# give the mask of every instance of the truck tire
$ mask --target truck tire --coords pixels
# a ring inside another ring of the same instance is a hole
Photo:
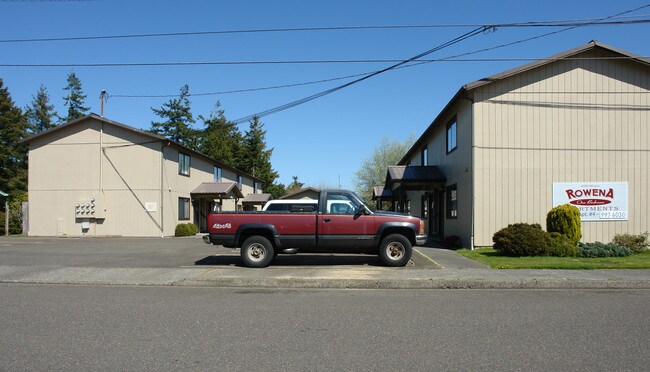
[[[391,234],[383,239],[379,247],[379,255],[385,265],[393,267],[405,266],[411,258],[412,254],[412,246],[409,240],[404,236],[400,234]]]
[[[251,236],[245,240],[241,248],[241,257],[245,266],[249,267],[258,268],[267,267],[274,258],[274,250],[273,246],[268,239],[262,236]]]

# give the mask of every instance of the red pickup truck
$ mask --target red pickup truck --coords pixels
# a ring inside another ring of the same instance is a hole
[[[413,245],[420,245],[425,243],[424,223],[420,218],[391,212],[373,212],[355,192],[342,190],[325,190],[320,192],[318,203],[315,210],[310,211],[303,208],[298,211],[234,212],[212,212],[208,218],[209,234],[204,237],[205,243],[225,246],[229,248],[241,248],[241,256],[245,265],[251,267],[267,267],[278,253],[314,252],[323,253],[362,253],[379,255],[387,266],[404,266],[411,258]]]

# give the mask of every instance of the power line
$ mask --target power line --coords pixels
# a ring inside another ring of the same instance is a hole
[[[212,92],[190,93],[187,95],[192,97],[205,96],[222,95],[270,90],[311,85],[369,75],[373,72],[362,73],[325,79],[296,83],[269,86],[228,90]],[[448,59],[443,58],[432,60],[418,60],[424,62],[493,62],[516,61],[557,61],[557,58],[486,58],[464,59]],[[174,94],[115,94],[109,96],[112,98],[170,98],[177,97],[178,93]],[[561,61],[584,60],[624,60],[637,59],[633,57],[622,56],[618,57],[576,57],[562,58]],[[415,64],[401,66],[400,68],[415,67]],[[396,61],[394,60],[377,60],[380,61]],[[649,59],[650,57],[639,57]]]
[[[235,34],[270,33],[297,32],[307,32],[373,30],[416,29],[481,27],[486,24],[430,24],[428,25],[389,25],[367,26],[337,26],[315,27],[285,28],[253,29],[226,30],[158,33],[112,35],[102,35],[63,37],[29,38],[0,40],[0,43],[58,42],[65,41],[99,40],[118,39],[150,38],[163,37],[190,36],[220,35]],[[534,21],[490,24],[498,28],[511,27],[562,27],[580,25],[596,26],[601,25],[625,25],[645,23],[650,22],[648,19],[638,19],[649,15],[636,15],[638,16],[616,17],[611,19],[629,19],[617,21],[595,22],[604,18],[588,18],[545,21]]]
[[[238,119],[233,122],[239,124],[248,121],[255,117],[262,117],[288,109],[305,103],[342,89],[370,78],[384,72],[392,70],[441,49],[454,44],[485,31],[490,29],[483,26],[473,30],[451,41],[399,63],[391,66],[348,83],[301,99]],[[462,56],[500,48],[525,42],[556,34],[570,30],[582,26],[571,26],[563,29],[524,39],[505,44],[498,45],[490,48],[485,48],[478,51],[462,54],[457,56]],[[650,3],[642,6],[603,18],[593,22],[606,20],[650,7]],[[430,63],[428,62],[419,62],[422,63]]]
[[[491,28],[485,26],[481,26],[451,40],[431,49],[383,69],[369,74],[360,78],[347,83],[318,93],[289,103],[232,121],[236,124],[238,124],[249,121],[255,117],[261,117],[289,109],[332,93],[363,81],[378,75],[397,68],[408,63],[445,48],[485,32]]]
[[[348,64],[371,63],[392,63],[401,62],[403,59],[341,59],[337,60],[287,60],[265,61],[212,61],[170,62],[119,63],[55,64],[0,64],[0,67],[29,67],[33,68],[38,67],[42,68],[53,67],[157,67],[190,66],[219,65],[271,65],[294,64]],[[431,62],[493,62],[516,61],[537,61],[552,60],[551,58],[521,57],[461,59],[455,57],[478,53],[489,49],[482,49],[482,50],[439,59],[420,59],[418,62],[426,63]],[[633,59],[633,57],[597,57],[569,58],[571,59],[580,60]]]

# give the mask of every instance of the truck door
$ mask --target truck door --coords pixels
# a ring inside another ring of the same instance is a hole
[[[321,212],[318,216],[319,247],[326,248],[331,251],[348,251],[355,248],[361,250],[374,245],[375,229],[373,216],[357,213],[359,205],[358,201],[348,193],[344,192],[328,192],[324,198],[321,198]]]

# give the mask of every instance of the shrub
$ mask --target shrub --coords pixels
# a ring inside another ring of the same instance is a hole
[[[561,234],[557,232],[548,233],[551,241],[551,244],[547,255],[551,256],[564,257],[575,257],[578,252],[577,245],[570,241],[566,235]]]
[[[578,257],[621,257],[628,256],[633,252],[629,249],[612,243],[606,244],[599,242],[592,243],[580,243],[578,249]]]
[[[549,252],[552,242],[549,234],[543,231],[539,224],[534,224],[519,223],[515,224],[511,224],[495,233],[493,237],[493,248],[500,251],[504,254],[512,256],[534,256],[545,255]]]
[[[581,237],[581,231],[580,210],[575,206],[568,204],[564,204],[551,209],[547,214],[546,223],[546,228],[548,232],[556,232],[565,235],[577,247]]]
[[[638,253],[647,249],[648,247],[648,232],[644,232],[646,233],[636,235],[630,234],[618,234],[614,236],[612,243],[619,246],[625,247],[635,253]]]
[[[197,227],[193,224],[191,223],[187,223],[185,224],[178,224],[176,227],[175,232],[175,236],[179,237],[195,235],[198,231]]]

